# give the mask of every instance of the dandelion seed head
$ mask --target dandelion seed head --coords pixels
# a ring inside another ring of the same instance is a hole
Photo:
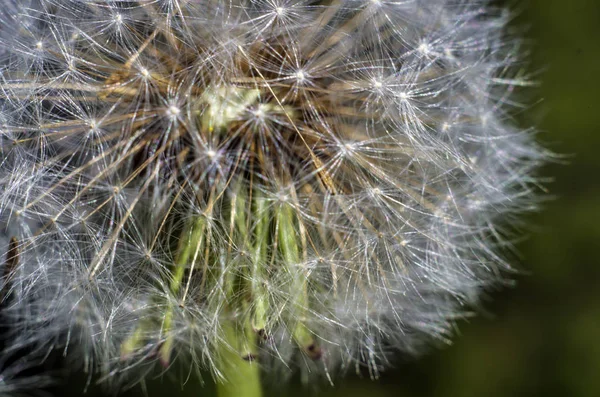
[[[81,2],[69,0],[35,0],[23,5],[12,0],[0,16],[0,222],[9,238],[0,240],[3,251],[18,252],[18,265],[0,268],[9,275],[12,304],[1,311],[15,328],[11,333],[17,346],[33,346],[36,351],[64,349],[67,355],[77,356],[89,372],[114,381],[140,381],[156,362],[169,368],[177,360],[222,376],[218,363],[223,327],[234,323],[243,343],[227,348],[259,362],[264,371],[327,375],[364,367],[376,378],[392,353],[418,354],[430,341],[448,341],[453,323],[475,304],[483,288],[499,283],[510,266],[498,248],[509,243],[518,214],[535,206],[536,170],[547,154],[535,143],[533,131],[516,127],[510,114],[521,107],[513,93],[529,82],[517,69],[519,41],[503,32],[508,16],[486,2],[409,0],[291,1],[286,0]]]

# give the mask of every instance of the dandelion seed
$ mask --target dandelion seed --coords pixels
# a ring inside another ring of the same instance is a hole
[[[429,45],[426,43],[421,43],[418,48],[418,51],[424,55],[428,55],[429,54],[431,50]]]
[[[306,76],[303,70],[300,70],[295,73],[295,78],[296,78],[298,82],[303,82],[305,80]]]
[[[174,105],[170,105],[167,111],[167,114],[172,118],[176,118],[181,112],[180,108]]]

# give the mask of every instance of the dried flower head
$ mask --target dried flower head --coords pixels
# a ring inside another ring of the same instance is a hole
[[[84,364],[110,376],[155,360],[169,367],[178,357],[225,378],[228,357],[240,357],[273,371],[299,367],[322,373],[365,365],[375,377],[390,351],[417,353],[426,341],[448,338],[449,325],[475,303],[483,288],[501,280],[508,265],[495,250],[509,239],[514,214],[532,207],[533,170],[545,157],[529,131],[517,128],[509,115],[517,105],[510,93],[529,82],[517,65],[519,42],[504,35],[508,15],[481,0],[323,0],[141,0],[135,1],[13,0],[0,9],[0,213],[7,237],[3,287],[11,296],[2,314],[12,326],[14,347],[33,346],[34,350],[57,349],[85,357]]]

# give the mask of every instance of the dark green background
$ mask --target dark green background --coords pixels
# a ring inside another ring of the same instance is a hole
[[[528,273],[519,277],[516,288],[490,293],[484,305],[487,312],[469,321],[459,323],[453,346],[433,351],[419,360],[400,361],[377,382],[351,377],[338,381],[339,386],[332,388],[324,384],[316,386],[321,396],[373,396],[447,397],[542,396],[592,397],[600,395],[600,230],[600,36],[600,0],[526,0],[512,3],[518,14],[513,25],[526,28],[525,35],[532,40],[532,63],[530,68],[542,84],[535,94],[542,102],[536,102],[520,116],[525,124],[539,126],[541,140],[553,151],[567,155],[563,164],[551,164],[543,169],[543,174],[555,178],[547,187],[555,199],[544,204],[542,211],[532,216],[528,238],[518,247],[522,255],[518,267]],[[210,386],[203,389],[191,381],[181,392],[178,385],[159,379],[148,384],[148,396],[214,396]],[[57,395],[81,395],[81,377],[74,377]],[[305,396],[310,393],[297,383],[269,395]],[[129,397],[145,395],[139,388],[120,394]],[[100,390],[90,389],[86,395],[92,397],[102,396]]]

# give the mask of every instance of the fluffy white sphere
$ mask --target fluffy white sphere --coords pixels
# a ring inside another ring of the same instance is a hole
[[[510,94],[528,82],[518,64],[519,41],[504,34],[507,14],[479,0],[337,0],[127,1],[33,0],[4,2],[0,15],[0,216],[8,249],[2,286],[9,294],[1,314],[11,323],[13,347],[34,346],[36,351],[63,349],[101,373],[110,374],[156,361],[168,366],[179,357],[220,377],[220,346],[227,342],[230,350],[270,371],[304,368],[321,374],[366,365],[375,377],[390,352],[418,353],[426,341],[446,340],[452,322],[466,313],[485,287],[502,281],[509,267],[496,250],[510,238],[514,215],[532,208],[536,180],[532,173],[545,156],[528,130],[519,129],[511,119],[511,109],[520,106]],[[240,344],[233,346],[222,335],[231,326]]]

